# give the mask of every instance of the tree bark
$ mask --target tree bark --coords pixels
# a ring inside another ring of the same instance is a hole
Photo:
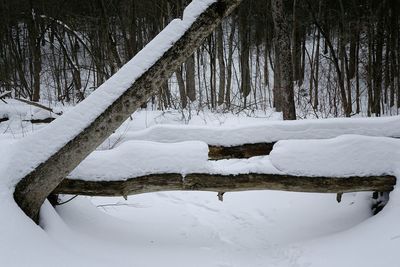
[[[69,194],[95,196],[125,196],[153,192],[178,190],[195,191],[231,192],[253,190],[275,190],[297,192],[330,193],[344,193],[349,192],[372,191],[387,192],[392,191],[396,181],[396,177],[387,175],[383,176],[357,177],[318,177],[296,176],[272,174],[245,174],[233,175],[203,174],[199,173],[193,174],[189,174],[184,177],[180,174],[174,173],[168,174],[155,174],[118,181],[91,181],[64,179],[59,186],[55,189],[53,193],[58,194]]]
[[[222,25],[221,24],[218,28],[217,33],[217,54],[219,66],[219,80],[218,101],[218,105],[222,105],[224,103],[225,91],[225,85],[226,81],[225,72],[224,48],[224,44],[223,31]]]
[[[178,85],[180,95],[181,105],[182,109],[185,109],[187,106],[187,99],[185,85],[184,80],[182,74],[182,67],[180,67],[175,73]]]
[[[75,137],[56,151],[43,162],[18,182],[15,189],[14,198],[23,211],[35,222],[39,222],[39,209],[46,198],[75,167],[94,150],[127,119],[137,109],[153,95],[167,78],[195,51],[205,37],[209,35],[227,14],[228,15],[242,0],[218,0],[207,8],[193,23],[180,39],[175,42],[171,47],[120,96],[111,104],[83,130],[76,133]]]
[[[250,50],[250,37],[249,20],[248,16],[249,16],[248,10],[241,6],[239,16],[239,29],[238,34],[240,45],[239,47],[240,67],[241,80],[240,89],[241,94],[244,100],[244,108],[246,108],[246,100],[251,91],[250,64],[249,66]]]
[[[236,24],[235,19],[236,18],[232,17],[229,37],[228,51],[228,55],[227,66],[226,65],[227,71],[227,77],[226,82],[227,80],[226,86],[225,99],[226,107],[229,108],[231,104],[231,92],[232,74],[233,56],[234,36],[235,38]]]
[[[269,155],[273,148],[275,141],[270,143],[264,143],[246,144],[235,146],[229,146],[231,147],[223,146],[219,146],[209,145],[209,151],[208,155],[209,159],[214,160],[226,159],[235,158],[247,158],[264,155]]]
[[[194,55],[191,55],[186,62],[186,90],[187,96],[191,102],[196,100],[196,94],[195,75],[195,60]]]
[[[293,69],[291,53],[290,36],[290,32],[287,21],[284,14],[283,0],[271,0],[272,13],[273,17],[275,33],[276,38],[275,39],[276,42],[275,47],[279,47],[278,52],[279,53],[280,65],[281,83],[280,81],[281,99],[281,103],[283,114],[283,119],[288,120],[296,120],[296,114],[294,100],[293,77]]]

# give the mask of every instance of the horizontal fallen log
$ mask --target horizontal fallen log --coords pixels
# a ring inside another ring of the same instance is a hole
[[[264,143],[246,144],[234,146],[221,146],[209,145],[209,159],[214,160],[226,159],[237,158],[249,158],[255,156],[269,155],[273,148],[274,142],[270,143]]]
[[[274,190],[300,192],[327,193],[344,193],[349,192],[372,191],[387,192],[392,191],[396,181],[396,177],[388,175],[380,176],[358,177],[358,176],[342,178],[336,177],[313,177],[267,174],[249,174],[229,175],[207,174],[189,174],[184,177],[180,174],[174,173],[168,174],[153,174],[121,181],[89,181],[68,179],[64,179],[58,187],[54,190],[53,194],[69,194],[93,196],[123,196],[162,191],[174,191],[178,190],[189,191],[201,191],[228,192],[254,190]]]

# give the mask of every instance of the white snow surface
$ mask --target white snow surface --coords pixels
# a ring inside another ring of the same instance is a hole
[[[176,19],[172,21],[143,49],[131,60],[122,67],[122,68],[78,105],[70,110],[43,130],[39,130],[23,139],[15,145],[19,148],[14,150],[13,160],[14,164],[6,171],[7,176],[14,181],[10,182],[14,184],[33,170],[42,162],[48,158],[70,140],[71,140],[92,122],[120,96],[150,67],[177,41],[191,25],[199,14],[200,14],[210,5],[216,0],[194,0],[185,10],[184,20]]]
[[[208,154],[208,146],[204,142],[192,141],[170,144],[145,141],[127,141],[124,144],[113,149],[96,151],[87,157],[69,176],[75,179],[92,180],[124,180],[130,178],[151,174],[164,173],[179,173],[183,174],[197,172],[201,173],[208,172],[207,166]]]
[[[333,177],[337,176],[341,177],[354,176],[366,176],[392,174],[400,170],[400,140],[398,139],[383,137],[372,137],[356,135],[343,135],[332,139],[296,140],[286,140],[277,142],[274,146],[270,154],[270,158],[273,165],[278,169],[285,173],[295,175],[322,176]]]
[[[79,197],[55,209],[47,202],[42,206],[40,226],[35,225],[17,206],[12,195],[16,182],[85,127],[116,98],[179,37],[201,11],[214,0],[197,0],[186,9],[183,20],[175,20],[149,46],[83,102],[47,126],[37,126],[23,130],[21,135],[11,131],[25,112],[13,105],[14,111],[6,107],[11,122],[5,122],[0,126],[4,134],[0,138],[0,266],[17,267],[84,266],[129,266],[154,267],[159,266],[262,267],[355,267],[399,267],[400,239],[400,191],[398,187],[391,193],[388,205],[378,215],[371,217],[371,193],[344,194],[341,204],[337,203],[333,194],[315,194],[263,191],[234,193],[225,193],[223,202],[218,201],[215,193],[197,192],[164,192],[134,196],[125,201],[121,198],[93,198]],[[293,122],[272,122],[255,125],[211,127],[189,126],[159,126],[135,132],[130,130],[118,132],[118,146],[111,142],[113,149],[95,152],[75,170],[74,174],[101,180],[111,177],[106,168],[126,177],[154,171],[169,171],[185,173],[203,168],[215,173],[282,172],[298,175],[327,175],[332,176],[393,174],[400,178],[399,161],[399,140],[382,137],[400,137],[399,117],[370,119],[336,119]],[[333,138],[322,140],[286,140],[277,143],[271,156],[259,157],[243,160],[207,161],[206,143],[224,145],[276,141],[282,139]],[[147,168],[137,170],[136,160]],[[160,169],[154,169],[153,164],[160,164]],[[154,142],[167,142],[172,144],[162,144]],[[62,196],[67,201],[71,196]]]
[[[239,174],[256,173],[270,173],[277,174],[282,173],[271,164],[268,156],[255,157],[248,159],[234,159],[214,161],[208,161],[208,145],[200,141],[190,141],[175,143],[160,143],[148,141],[131,141],[124,142],[119,146],[113,149],[105,150],[98,150],[91,153],[69,176],[69,178],[91,181],[107,181],[124,180],[150,174],[169,173],[178,173],[184,176],[191,173],[231,174],[235,175]]]
[[[206,142],[207,144],[229,146],[239,145],[247,143],[272,142],[288,139],[323,139],[336,137],[345,134],[354,134],[372,136],[400,137],[400,116],[395,116],[391,117],[369,118],[346,118],[324,119],[289,121],[271,121],[261,122],[243,125],[230,125],[226,127],[212,126],[159,124],[140,131],[130,130],[123,133],[119,132],[112,135],[107,142],[114,144],[121,140],[144,140],[162,142],[177,142],[194,140]]]
[[[382,266],[397,267],[400,242],[400,192],[397,187],[391,194],[389,204],[376,217],[371,214],[371,193],[344,194],[341,204],[336,203],[335,194],[317,194],[271,191],[256,191],[224,194],[224,202],[218,201],[215,193],[201,192],[163,192],[131,196],[126,201],[121,198],[93,198],[79,197],[55,209],[46,202],[42,207],[40,227],[31,222],[17,206],[12,198],[13,186],[7,178],[0,180],[0,265],[13,267],[30,266],[36,267],[64,266],[133,266],[154,267],[158,266],[265,267],[319,267],[354,266],[371,267]],[[400,177],[398,169],[398,147],[400,140],[383,137],[345,135],[333,139],[319,140],[287,140],[278,142],[271,156],[226,160],[207,162],[207,144],[202,141],[189,141],[174,143],[161,143],[146,141],[121,140],[115,148],[93,152],[73,173],[96,180],[109,178],[112,171],[125,176],[140,175],[149,171],[169,171],[187,173],[197,168],[203,168],[218,173],[274,172],[313,175],[313,163],[316,176],[325,171],[324,165],[337,169],[332,175],[344,175],[350,172],[354,175],[390,173]],[[17,145],[23,139],[0,138],[0,169],[3,175],[14,162],[8,155],[21,148]],[[135,119],[130,126],[135,129],[144,128],[135,125]],[[160,169],[154,169],[154,164],[160,164]],[[64,201],[73,196],[63,196]],[[136,170],[141,166],[148,166],[144,169]],[[137,121],[142,121],[144,112]]]

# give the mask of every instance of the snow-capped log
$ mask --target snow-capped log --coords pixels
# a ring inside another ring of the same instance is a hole
[[[400,138],[400,116],[394,116],[390,117],[360,118],[343,118],[313,119],[290,121],[266,121],[262,123],[221,127],[217,126],[158,124],[142,130],[128,132],[123,134],[123,141],[132,140],[143,140],[169,143],[195,140],[204,142],[212,146],[221,146],[226,147],[239,146],[245,144],[268,143],[273,143],[280,140],[299,139],[327,139],[336,137],[341,135],[352,134],[368,136],[376,136]],[[121,132],[115,132],[107,141],[113,143],[117,143],[121,138]]]
[[[248,174],[229,175],[198,173],[189,174],[183,177],[180,173],[170,173],[168,174],[154,174],[118,181],[90,181],[70,179],[64,179],[61,183],[54,191],[55,194],[69,194],[95,196],[123,196],[162,191],[184,190],[185,191],[203,191],[226,192],[253,190],[273,190],[303,192],[326,193],[340,193],[364,191],[372,191],[387,192],[392,191],[397,179],[391,175],[362,177],[357,176],[349,177],[323,177],[297,176],[274,174],[258,174],[254,173]]]
[[[153,40],[129,62],[87,98],[66,114],[57,119],[48,126],[45,131],[40,131],[22,140],[20,145],[25,147],[14,157],[25,164],[16,165],[14,171],[7,175],[12,175],[16,182],[14,198],[23,211],[37,223],[39,219],[39,209],[46,198],[74,168],[109,136],[137,109],[153,95],[161,85],[201,44],[203,39],[208,36],[224,17],[230,13],[242,0],[194,0],[184,11],[183,19],[174,20]]]

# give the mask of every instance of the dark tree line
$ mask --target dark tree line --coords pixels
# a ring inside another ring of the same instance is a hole
[[[302,117],[301,111],[313,113],[317,116],[349,116],[359,113],[379,116],[385,113],[396,114],[400,105],[399,66],[400,62],[399,1],[395,0],[374,1],[370,0],[329,1],[315,0],[300,0],[283,1],[280,23],[277,28],[274,5],[282,1],[245,0],[237,11],[225,21],[181,67],[170,80],[166,81],[148,103],[158,109],[177,108],[204,108],[222,110],[265,109],[273,106],[279,111],[286,108],[293,103]],[[114,73],[131,58],[171,20],[181,16],[187,0],[91,0],[85,1],[35,0],[0,0],[0,92],[12,90],[13,96],[37,101],[41,100],[68,103],[79,102]],[[279,36],[286,38],[288,42],[283,43]]]

